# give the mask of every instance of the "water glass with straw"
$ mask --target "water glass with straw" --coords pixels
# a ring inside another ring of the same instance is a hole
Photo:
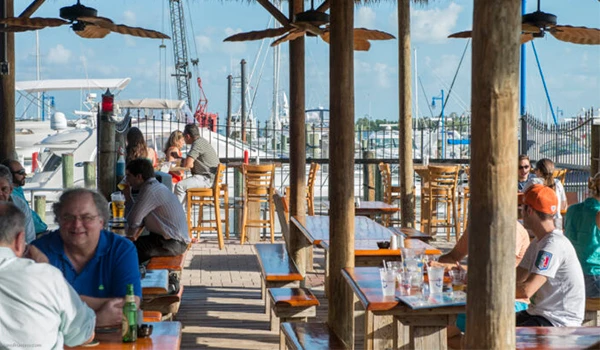
[[[384,267],[379,269],[382,286],[383,296],[394,296],[395,294],[396,272],[392,269],[387,268],[384,261]]]

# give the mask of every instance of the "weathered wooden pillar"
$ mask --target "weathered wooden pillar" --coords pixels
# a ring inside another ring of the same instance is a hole
[[[306,204],[305,200],[306,184],[306,158],[305,111],[305,41],[304,36],[289,42],[289,63],[290,101],[290,184],[291,188],[290,199],[290,216],[306,216]],[[299,268],[302,275],[306,274],[307,252],[305,240],[302,234],[295,225],[290,225],[290,253]],[[293,18],[295,14],[303,11],[304,3],[300,0],[290,0],[290,18]]]
[[[470,222],[471,232],[477,233],[469,237],[469,255],[466,348],[491,349],[511,349],[515,347],[515,314],[514,310],[515,288],[515,237],[517,213],[516,202],[517,185],[514,175],[517,171],[518,142],[517,137],[518,108],[519,52],[521,25],[521,0],[475,0],[473,16],[474,20],[472,51],[472,147],[470,184],[471,188]]]
[[[593,176],[600,171],[600,120],[592,120],[591,135],[591,168],[590,176]]]
[[[34,210],[38,215],[42,221],[46,221],[46,196],[44,195],[38,195],[34,196]]]
[[[73,153],[62,153],[62,180],[63,188],[67,189],[73,187],[74,181],[74,160]]]
[[[4,59],[8,64],[8,71],[6,74],[0,73],[0,160],[11,158],[15,158],[15,64],[14,41],[14,33],[0,33],[0,64]],[[14,0],[5,0],[0,3],[0,18],[14,17]]]
[[[403,227],[412,227],[415,220],[415,211],[413,205],[415,193],[413,189],[414,175],[413,163],[412,132],[411,71],[410,21],[410,0],[398,0],[398,45],[399,61],[398,65],[399,77],[399,177],[401,208],[401,223]]]
[[[353,293],[341,273],[343,267],[354,267],[354,205],[353,201],[354,191],[354,119],[355,115],[354,100],[354,69],[353,34],[354,1],[331,0],[330,78],[330,94],[330,151],[329,164],[330,234],[329,264],[331,297],[329,300],[328,323],[339,337],[350,346],[353,342],[354,321],[353,316]]]
[[[97,176],[97,181],[98,191],[108,199],[110,195],[114,190],[116,185],[116,161],[115,138],[115,124],[110,121],[108,117],[102,113],[98,113],[98,126],[97,135],[98,139]]]
[[[85,163],[84,161],[84,184],[85,188],[94,189],[96,188],[96,166],[95,162],[90,161],[86,161]]]
[[[363,197],[361,198],[367,201],[371,201],[375,200],[375,193],[376,195],[375,186],[375,174],[377,170],[377,165],[369,163],[365,163],[363,166],[363,194],[356,194]],[[367,160],[376,158],[374,151],[363,151],[363,159]]]

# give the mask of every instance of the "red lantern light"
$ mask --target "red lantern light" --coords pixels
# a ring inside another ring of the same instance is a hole
[[[103,113],[108,114],[112,114],[114,109],[114,96],[110,91],[108,88],[107,91],[102,95],[101,110]]]

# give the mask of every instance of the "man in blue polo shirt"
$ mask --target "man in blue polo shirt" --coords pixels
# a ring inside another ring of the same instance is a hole
[[[141,285],[137,253],[134,244],[127,239],[102,229],[109,218],[108,202],[98,193],[89,189],[79,188],[65,191],[53,208],[56,221],[59,225],[59,229],[33,242],[48,258],[50,263],[61,271],[65,278],[92,309],[96,311],[99,325],[117,324],[121,322],[122,304],[127,284],[133,284],[138,306],[141,294]]]

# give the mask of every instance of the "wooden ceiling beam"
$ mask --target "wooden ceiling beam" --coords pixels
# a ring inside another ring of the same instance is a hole
[[[289,25],[290,21],[283,13],[268,0],[257,0],[257,2],[261,5],[279,22],[284,26],[285,26]]]
[[[35,0],[18,16],[21,18],[29,18],[45,1],[46,0]]]
[[[326,12],[330,7],[330,0],[326,0],[315,10],[321,12]]]

